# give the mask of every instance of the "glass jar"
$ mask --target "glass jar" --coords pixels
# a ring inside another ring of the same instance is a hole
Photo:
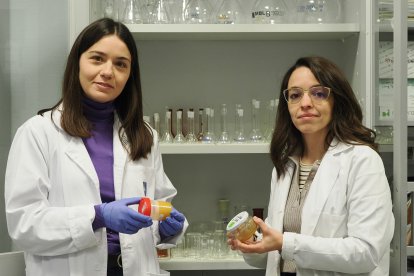
[[[138,208],[138,212],[144,215],[149,216],[154,220],[158,220],[161,221],[166,219],[170,214],[172,210],[172,205],[170,202],[162,201],[151,200],[151,199],[146,197],[142,197],[139,204]]]
[[[243,211],[237,215],[228,223],[226,228],[227,232],[227,237],[232,239],[236,239],[243,242],[250,239],[250,238],[254,236],[255,233],[258,228],[257,224],[254,222],[253,218],[249,215],[247,211]]]

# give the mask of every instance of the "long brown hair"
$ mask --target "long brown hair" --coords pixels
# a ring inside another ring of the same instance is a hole
[[[308,67],[320,84],[331,88],[331,92],[330,96],[334,98],[334,104],[332,114],[332,119],[328,126],[329,130],[325,140],[325,147],[328,148],[333,138],[345,143],[359,145],[366,145],[378,151],[378,145],[375,141],[375,132],[362,124],[363,114],[360,106],[352,88],[342,71],[333,63],[327,59],[322,57],[303,57],[298,59],[292,67],[285,74],[281,84],[276,122],[270,148],[270,153],[272,161],[275,167],[279,178],[286,172],[286,166],[289,156],[297,152],[303,153],[304,147],[301,132],[294,125],[291,119],[288,109],[288,105],[283,95],[282,91],[288,88],[288,82],[293,72],[300,67]]]
[[[79,78],[79,61],[82,54],[93,45],[105,36],[112,35],[118,36],[127,46],[131,55],[131,70],[129,78],[122,92],[114,101],[115,108],[122,126],[119,131],[119,137],[124,132],[128,139],[129,145],[123,143],[124,147],[129,151],[129,155],[132,160],[137,160],[148,155],[151,151],[153,143],[152,133],[143,120],[142,96],[138,58],[138,53],[135,42],[132,35],[126,26],[121,23],[108,18],[104,18],[96,21],[87,26],[78,36],[69,54],[64,75],[62,91],[62,97],[57,104],[50,108],[40,110],[37,114],[41,115],[50,110],[55,111],[62,104],[63,107],[61,121],[62,128],[70,135],[77,137],[85,138],[90,137],[91,125],[83,113],[82,94],[84,93],[81,86]]]

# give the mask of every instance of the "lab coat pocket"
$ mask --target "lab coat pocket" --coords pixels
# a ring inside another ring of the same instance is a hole
[[[346,234],[346,226],[347,220],[346,222],[347,215],[345,214],[339,215],[327,213],[321,213],[319,217],[318,223],[314,234],[318,236],[327,237],[344,237]]]
[[[152,197],[154,188],[153,187],[155,183],[155,178],[154,169],[149,167],[134,164],[130,164],[125,168],[124,182],[122,186],[122,191],[123,197],[145,196]]]

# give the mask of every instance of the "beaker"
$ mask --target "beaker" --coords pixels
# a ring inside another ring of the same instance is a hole
[[[212,10],[207,0],[189,0],[189,1],[184,11],[184,17],[185,23],[190,24],[206,24],[211,22],[211,10]]]
[[[243,23],[242,21],[243,11],[240,4],[238,0],[221,0],[221,4],[220,2],[216,13],[215,14],[214,18],[213,23],[224,24],[238,24]]]

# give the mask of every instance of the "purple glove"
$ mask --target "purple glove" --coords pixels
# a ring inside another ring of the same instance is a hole
[[[104,203],[100,205],[100,210],[104,219],[105,225],[106,227],[111,229],[116,232],[128,234],[133,234],[137,232],[142,228],[148,227],[152,225],[152,221],[150,217],[142,215],[137,211],[132,209],[128,207],[128,205],[137,204],[140,202],[141,197],[136,197],[132,198],[127,198],[115,201],[108,203]]]
[[[159,225],[159,232],[161,237],[161,241],[169,237],[174,236],[183,230],[185,218],[183,214],[179,212],[174,208],[173,209],[170,214],[170,216],[166,218],[166,220],[160,222]]]

